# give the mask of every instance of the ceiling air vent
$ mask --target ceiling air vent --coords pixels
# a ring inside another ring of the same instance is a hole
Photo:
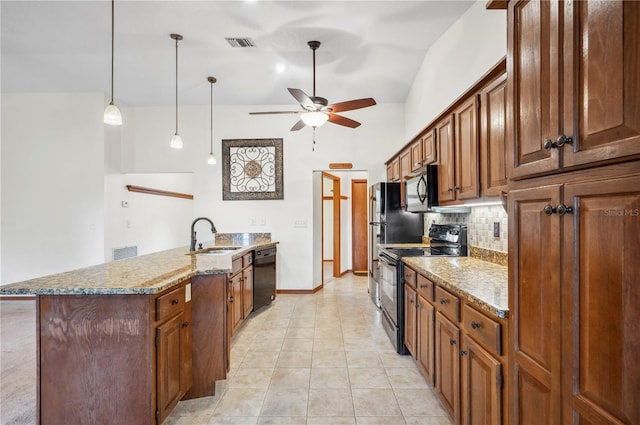
[[[256,45],[254,41],[250,38],[225,37],[225,39],[231,46],[235,48],[239,48],[256,47]]]

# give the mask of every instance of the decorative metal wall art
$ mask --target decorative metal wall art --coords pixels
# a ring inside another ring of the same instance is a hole
[[[250,200],[283,199],[283,158],[282,153],[283,139],[231,139],[222,141],[223,171],[223,200]]]

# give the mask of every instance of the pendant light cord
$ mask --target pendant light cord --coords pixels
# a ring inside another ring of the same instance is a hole
[[[178,38],[176,38],[176,88],[176,92],[175,96],[176,102],[175,106],[176,110],[176,134],[178,134]]]
[[[211,139],[210,144],[210,154],[213,155],[213,79],[210,79],[210,88],[211,86],[210,95],[211,106],[210,123],[210,135]]]
[[[114,100],[114,8],[115,0],[112,0],[111,5],[111,104]]]

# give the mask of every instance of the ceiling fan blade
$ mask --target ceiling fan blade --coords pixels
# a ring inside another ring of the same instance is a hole
[[[267,111],[265,112],[249,112],[250,115],[257,115],[276,114],[298,114],[304,111]]]
[[[360,99],[352,100],[329,105],[329,108],[331,108],[332,112],[341,112],[359,109],[371,106],[376,105],[376,101],[372,98],[364,98]]]
[[[356,128],[362,124],[358,122],[343,116],[332,113],[331,114],[330,112],[328,121],[332,123],[352,128]]]
[[[288,88],[288,90],[291,94],[300,104],[304,108],[308,110],[315,110],[316,107],[312,99],[301,90],[293,88]]]
[[[298,120],[290,130],[291,131],[297,131],[305,127],[306,125],[302,120]]]

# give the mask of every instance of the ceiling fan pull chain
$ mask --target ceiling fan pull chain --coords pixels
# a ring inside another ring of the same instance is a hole
[[[315,138],[316,132],[316,127],[312,127],[313,131],[313,135],[312,142],[313,140],[312,148],[312,152],[315,152],[315,146],[316,142]]]

